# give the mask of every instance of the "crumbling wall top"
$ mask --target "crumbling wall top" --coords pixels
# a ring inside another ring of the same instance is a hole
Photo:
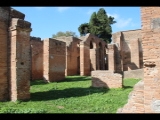
[[[10,10],[11,18],[16,18],[23,19],[24,21],[25,16],[26,15],[12,8]]]
[[[42,41],[40,37],[38,37],[30,36],[30,40],[38,41]]]
[[[16,18],[12,18],[11,22],[11,26],[10,29],[17,29],[17,27],[24,29],[30,29],[31,30],[30,26],[31,28],[31,23],[27,21],[21,20],[23,19]]]

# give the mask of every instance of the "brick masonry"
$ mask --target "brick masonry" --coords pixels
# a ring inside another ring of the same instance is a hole
[[[31,54],[30,41],[31,23],[28,22],[18,18],[12,18],[11,23],[10,31],[11,43],[11,48],[10,67],[10,76],[10,94],[11,98],[9,98],[13,101],[19,100],[23,100],[30,99],[30,91],[29,93],[30,87],[31,68]]]
[[[122,31],[112,34],[113,43],[114,43],[118,46],[119,54],[121,55],[116,55],[116,57],[115,55],[116,63],[120,63],[119,60],[121,60],[122,67],[122,71],[134,70],[136,69],[143,68],[143,59],[142,48],[141,33],[141,29],[136,30]],[[119,72],[118,68],[116,68],[116,72],[118,70]],[[117,66],[121,65],[119,64],[115,65]]]
[[[113,88],[122,88],[122,75],[118,73],[113,73],[113,71],[109,71],[97,70],[98,71],[93,71],[91,72],[92,80],[92,86],[94,87],[98,87]]]
[[[41,38],[35,37],[30,37],[31,50],[32,66],[32,72],[31,79],[34,80],[39,80],[43,79],[43,40],[42,42]]]
[[[84,76],[91,75],[91,71],[94,70],[103,70],[107,69],[105,67],[105,59],[104,59],[106,54],[107,44],[107,43],[95,36],[91,34],[88,34],[84,37],[85,36],[78,38],[82,40],[80,43],[80,74],[81,76],[86,75]]]
[[[45,81],[50,82],[59,81],[64,79],[65,77],[65,72],[66,64],[65,66],[66,56],[66,47],[65,49],[66,43],[64,42],[53,39],[49,38],[50,39],[45,39],[43,42],[44,46],[43,44],[43,56],[44,54],[43,61],[43,77]]]
[[[142,81],[143,77],[143,74],[144,70],[142,69],[135,69],[137,70],[124,71],[123,72],[123,78],[134,78],[141,79]]]
[[[7,60],[8,62],[8,52],[9,54],[8,48],[9,46],[8,45],[9,41],[8,36],[9,18],[10,8],[8,7],[0,7],[0,80],[1,78],[0,83],[0,101],[4,101],[8,99],[9,95],[8,90],[9,88],[8,83],[9,85],[8,81],[9,77],[8,79],[8,65],[9,67]]]
[[[63,36],[65,37],[61,36],[63,37],[54,38],[57,40],[62,41],[66,43],[66,63],[65,76],[74,75],[79,75],[80,73],[80,42],[81,40],[72,36],[67,37]]]
[[[160,113],[160,107],[159,109],[160,101],[160,77],[159,73],[160,67],[160,61],[159,57],[160,49],[159,47],[160,43],[159,39],[160,35],[160,29],[159,25],[160,21],[160,7],[141,7],[141,11],[142,31],[142,44],[143,52],[144,72],[144,76],[143,80],[136,84],[128,102],[123,108],[118,110],[118,113],[123,113],[127,112],[127,113],[131,112],[138,113]]]

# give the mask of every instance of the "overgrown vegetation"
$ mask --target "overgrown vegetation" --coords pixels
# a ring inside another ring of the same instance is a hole
[[[134,79],[124,79],[124,88],[112,89],[100,88],[96,88],[90,87],[91,85],[91,79],[90,77],[80,76],[67,76],[65,80],[60,82],[46,83],[45,83],[41,80],[39,80],[31,82],[31,88],[30,90],[31,94],[31,98],[29,101],[23,102],[25,101],[9,102],[0,102],[0,113],[116,113],[117,109],[121,107],[126,103],[127,103],[128,95],[132,90],[134,85],[135,84],[140,80]]]

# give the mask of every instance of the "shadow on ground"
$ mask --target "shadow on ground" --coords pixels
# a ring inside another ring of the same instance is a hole
[[[72,77],[66,77],[64,80],[60,81],[57,82],[69,82],[82,81],[86,81],[90,80],[91,82],[91,77],[89,76],[70,76]]]
[[[71,76],[69,77],[64,78],[66,79],[59,81],[55,81],[58,82],[69,82],[82,81],[91,81],[91,77],[89,76]],[[32,86],[33,85],[38,85],[49,84],[47,83],[42,80],[33,80],[35,81],[31,81],[30,85]]]
[[[98,88],[90,87],[88,88],[71,88],[60,90],[52,89],[54,90],[39,92],[31,93],[31,101],[45,101],[58,99],[63,98],[78,97],[90,95],[96,93],[100,93],[104,94],[108,92],[110,90],[106,88]],[[123,89],[133,88],[134,87],[128,86],[124,86]]]
[[[96,93],[105,93],[109,91],[109,89],[105,88],[96,88],[91,87],[87,88],[69,88],[61,90],[57,90],[55,89],[48,91],[39,92],[31,93],[31,101],[42,101],[53,100],[61,98],[79,97],[89,95]]]
[[[31,94],[31,101],[45,101],[58,99],[63,98],[78,97],[90,95],[96,93],[106,93],[111,89],[105,88],[99,88],[93,87],[83,88],[78,87],[74,88],[68,88],[61,90],[55,89],[57,88],[52,88],[52,90],[47,91],[43,91],[32,93]],[[82,81],[91,80],[91,78],[89,77],[84,77],[86,76],[79,77],[80,76],[76,77],[68,77],[64,79],[65,80],[60,82],[69,82]],[[33,85],[37,85],[48,84],[41,80],[42,81],[36,81],[30,83]],[[134,88],[132,86],[123,86],[123,90],[124,89]]]

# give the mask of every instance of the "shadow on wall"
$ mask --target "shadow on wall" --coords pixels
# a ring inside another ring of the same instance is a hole
[[[123,44],[122,49],[123,47],[122,52],[122,56],[123,66],[123,71],[128,71],[128,68],[131,70],[139,69],[137,65],[136,67],[136,64],[132,62],[131,61],[131,50],[129,46],[129,42],[127,39],[126,41],[122,32],[122,35]],[[142,55],[141,55],[138,57],[142,57]],[[138,44],[140,44],[139,42]],[[140,48],[140,45],[139,46]]]
[[[96,77],[92,77],[92,87],[101,88],[107,88],[108,90],[109,87],[106,82],[108,81],[105,82],[101,80],[101,79]]]
[[[134,70],[139,69],[137,65],[133,62],[131,62],[128,66],[129,69]]]

